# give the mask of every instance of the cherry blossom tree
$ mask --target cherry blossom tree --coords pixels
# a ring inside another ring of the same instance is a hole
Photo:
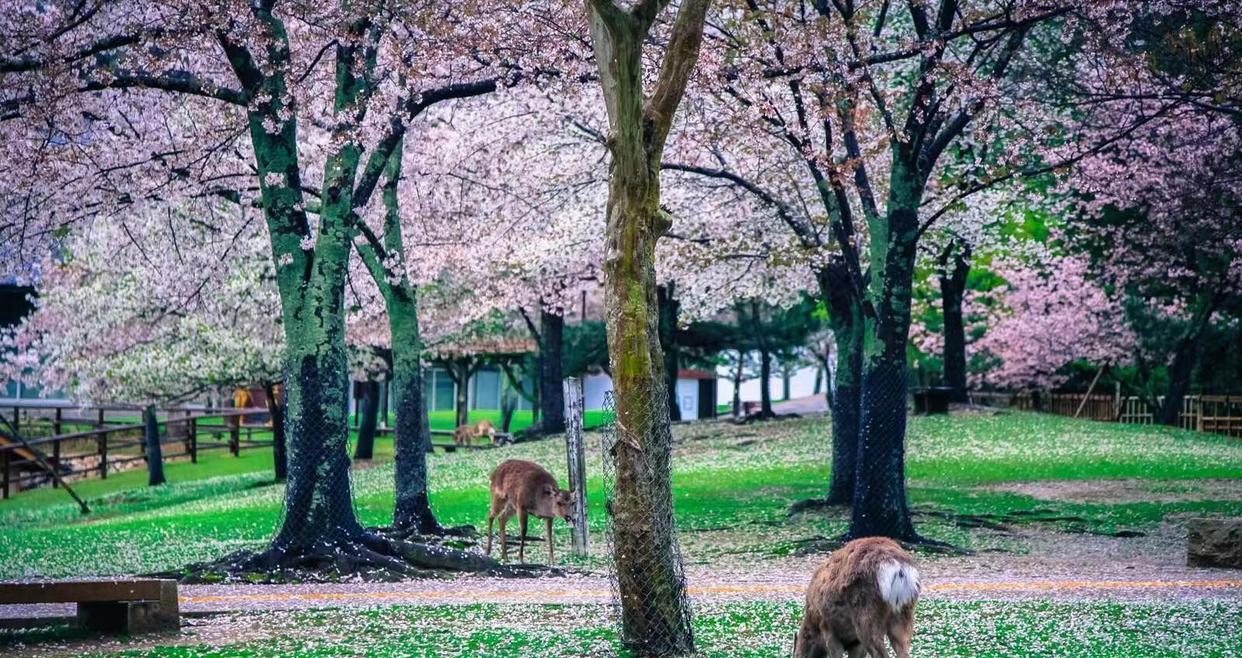
[[[981,375],[983,384],[1012,389],[1052,389],[1066,380],[1064,367],[1081,359],[1100,366],[1123,365],[1133,356],[1138,341],[1126,322],[1121,300],[1110,294],[1095,281],[1087,261],[1082,257],[1050,255],[1040,262],[1025,262],[1015,259],[992,262],[991,269],[1005,280],[997,305],[987,310],[987,330],[973,348],[999,362],[995,368]]]
[[[218,387],[263,385],[270,390],[280,380],[283,340],[276,319],[279,307],[263,230],[235,207],[221,202],[178,208],[136,208],[125,217],[95,221],[72,232],[42,264],[35,311],[3,337],[6,359],[0,370],[11,379],[21,378],[50,390],[64,390],[74,399],[99,403],[141,403],[144,407],[151,485],[163,483],[155,406],[186,401]],[[274,422],[277,478],[284,473],[284,435]],[[273,406],[274,421],[281,411]]]
[[[558,32],[538,28],[556,24],[558,3],[519,3],[482,7],[443,2],[412,6],[382,2],[321,4],[280,1],[184,3],[114,3],[47,7],[5,6],[2,20],[6,46],[0,69],[7,76],[0,112],[15,138],[5,140],[4,161],[35,171],[30,183],[8,193],[23,201],[9,227],[22,238],[50,235],[58,226],[142,199],[220,197],[260,208],[267,226],[285,337],[291,469],[282,526],[266,552],[235,560],[230,567],[265,570],[285,566],[415,573],[417,568],[492,568],[489,561],[462,553],[389,540],[362,529],[353,512],[348,485],[344,288],[350,254],[364,214],[415,118],[439,102],[491,92],[529,76],[528,53],[561,55],[572,49]],[[422,445],[404,445],[397,450],[422,453]]]
[[[659,340],[655,266],[656,241],[672,226],[667,212],[660,208],[660,163],[677,108],[697,62],[709,0],[683,0],[667,34],[667,44],[649,93],[645,84],[644,45],[668,1],[644,0],[626,8],[610,0],[590,0],[587,4],[588,21],[608,118],[610,162],[603,273],[610,362],[616,395],[617,439],[612,451],[616,462],[616,481],[613,504],[615,554],[622,607],[623,642],[640,653],[662,655],[691,653],[693,649],[684,583],[677,571],[669,465],[671,440],[663,356]]]

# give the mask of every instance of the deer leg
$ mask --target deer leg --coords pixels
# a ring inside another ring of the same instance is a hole
[[[548,547],[548,565],[551,566],[554,562],[553,537],[553,519],[550,517],[545,520],[546,528],[546,539]]]
[[[486,555],[490,557],[492,552],[493,530],[495,515],[493,512],[489,511],[487,519],[487,534]]]
[[[888,635],[892,647],[898,658],[909,658],[909,650],[911,639],[913,632],[913,610],[910,608],[908,614],[893,618],[890,624]]]
[[[509,516],[507,511],[501,513],[499,520],[499,532],[501,548],[501,562],[507,562],[507,539],[506,526]]]
[[[527,533],[528,521],[528,515],[525,509],[519,511],[518,515],[519,519],[520,536],[519,541],[519,563],[525,563],[524,558],[524,546]]]

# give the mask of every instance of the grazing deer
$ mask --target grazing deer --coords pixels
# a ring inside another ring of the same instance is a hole
[[[502,561],[507,561],[506,523],[510,517],[516,514],[519,520],[519,562],[524,561],[524,546],[527,533],[528,516],[532,515],[545,521],[548,552],[548,565],[554,561],[553,548],[552,525],[554,518],[560,518],[573,525],[574,504],[570,491],[560,490],[554,477],[544,468],[533,462],[511,459],[500,464],[492,473],[490,486],[491,500],[488,516],[488,539],[486,553],[491,556],[493,521],[498,518]]]
[[[485,419],[472,424],[464,424],[459,426],[454,432],[454,444],[460,446],[470,445],[473,439],[485,435],[489,437],[491,443],[495,444],[496,440],[496,432],[492,422]]]
[[[888,658],[883,639],[887,636],[898,658],[908,658],[914,620],[914,609],[920,590],[920,578],[911,556],[894,541],[880,536],[853,540],[830,555],[826,562],[817,569],[808,588],[804,618],[795,641],[794,658],[863,658]]]

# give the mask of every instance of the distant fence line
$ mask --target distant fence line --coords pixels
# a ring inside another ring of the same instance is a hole
[[[55,483],[51,475],[41,468],[32,449],[42,454],[66,481],[90,478],[106,478],[111,474],[140,465],[145,459],[146,449],[141,407],[116,405],[93,407],[79,407],[61,404],[22,401],[0,405],[0,415],[4,415],[25,443],[0,431],[0,497],[7,498],[15,492]],[[237,457],[243,449],[273,445],[271,440],[256,439],[253,432],[268,430],[265,426],[247,423],[248,418],[268,414],[265,408],[221,409],[216,410],[178,407],[157,410],[157,422],[163,457],[169,459],[187,457],[194,463],[202,451],[225,449]]]
[[[1154,417],[1144,400],[1136,396],[1101,394],[1054,393],[1038,392],[970,392],[971,403],[987,406],[1041,412],[1100,421],[1139,424],[1154,424]],[[1225,435],[1242,439],[1242,395],[1189,395],[1184,398],[1178,424],[1184,429]]]

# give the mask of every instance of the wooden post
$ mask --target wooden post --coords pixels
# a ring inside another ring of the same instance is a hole
[[[104,425],[105,419],[105,413],[103,408],[99,408],[97,414],[97,421],[96,426],[101,429]]]
[[[583,556],[587,555],[589,535],[587,524],[586,495],[585,456],[583,430],[584,397],[582,380],[570,376],[563,381],[569,485],[574,502],[575,512],[571,534],[572,538],[572,551],[574,555]]]
[[[0,480],[2,483],[2,492],[4,500],[10,497],[10,450],[4,450],[0,455]]]
[[[1106,367],[1101,367],[1097,372],[1081,402],[1074,413],[1074,418],[1078,418],[1093,392],[1095,387],[1104,371]]]
[[[54,413],[53,434],[58,435],[62,433],[62,408],[58,406],[55,408]]]
[[[187,426],[188,438],[187,449],[192,463],[197,464],[197,424],[196,419],[191,418],[187,420]]]
[[[240,424],[241,416],[234,416],[230,427],[229,450],[232,455],[236,457],[239,456],[240,446]]]
[[[97,434],[98,449],[100,457],[100,467],[101,479],[106,479],[108,473],[107,456],[108,458],[107,443],[107,430],[102,430]],[[102,410],[99,412],[102,418]]]
[[[53,468],[59,471],[61,467],[60,463],[61,447],[61,441],[54,441],[52,446],[53,452],[53,460],[52,464]],[[53,477],[53,488],[60,488],[60,479],[56,477]]]
[[[20,434],[20,407],[15,405],[13,408],[14,414],[12,425],[13,430],[15,434]]]

